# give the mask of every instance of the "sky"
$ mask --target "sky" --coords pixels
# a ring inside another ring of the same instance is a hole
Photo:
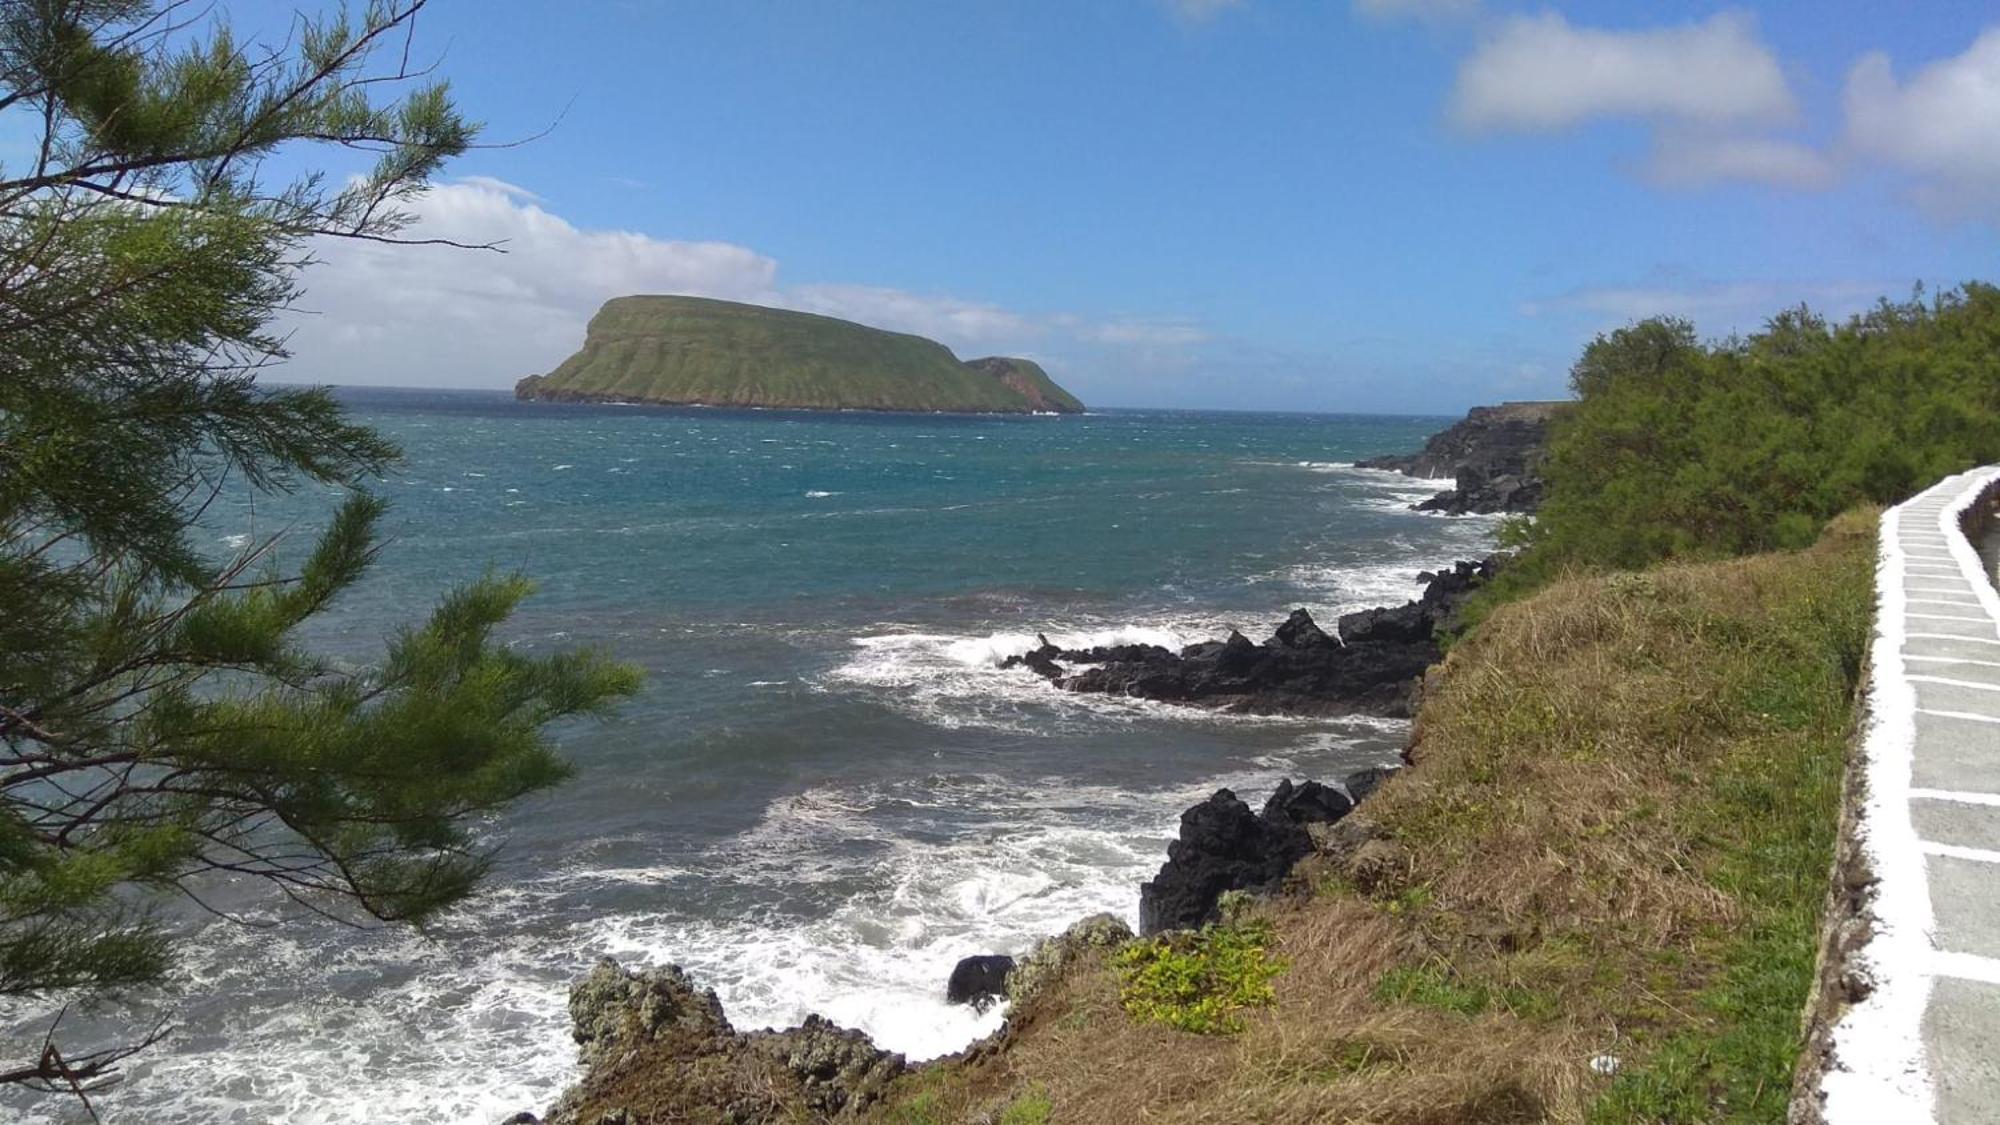
[[[1756,330],[1767,315],[1802,302],[1841,316],[1913,289],[2000,278],[2000,14],[1990,3],[1506,3],[1501,0],[909,0],[431,0],[414,41],[494,145],[459,158],[420,203],[414,236],[500,244],[506,252],[348,244],[317,246],[285,380],[498,389],[561,362],[602,300],[626,293],[689,293],[804,309],[938,338],[962,355],[1025,354],[1092,405],[1445,414],[1500,399],[1562,397],[1570,364],[1592,336],[1649,315],[1687,316],[1709,337]],[[253,33],[282,29],[295,3],[229,0],[223,13]]]

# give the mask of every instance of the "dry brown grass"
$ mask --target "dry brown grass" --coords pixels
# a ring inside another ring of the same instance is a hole
[[[914,1075],[870,1120],[922,1125],[1001,1120],[1002,1109],[1024,1090],[1046,1090],[1056,1122],[1353,1122],[1454,1125],[1477,1122],[1775,1119],[1759,1068],[1783,1074],[1811,962],[1811,930],[1822,900],[1853,677],[1867,622],[1873,515],[1842,519],[1812,551],[1566,582],[1497,612],[1433,674],[1412,753],[1418,764],[1375,795],[1364,813],[1389,836],[1356,856],[1309,859],[1295,875],[1300,895],[1258,908],[1274,924],[1286,968],[1273,1007],[1249,1011],[1241,1035],[1206,1038],[1132,1020],[1120,1006],[1118,971],[1100,958],[1087,961],[1031,1011],[1017,1012],[1002,1043]],[[1622,1060],[1618,1081],[1592,1072],[1598,1054]]]
[[[1265,913],[1278,927],[1288,971],[1277,980],[1278,1005],[1248,1016],[1243,1034],[1225,1037],[1191,1035],[1130,1019],[1120,1005],[1117,974],[1100,962],[1084,966],[1036,1012],[1023,1013],[1002,1051],[964,1063],[948,1064],[949,1080],[919,1079],[912,1086],[938,1092],[915,1114],[900,1104],[878,1115],[876,1120],[938,1123],[988,1120],[1009,1093],[1039,1085],[1050,1094],[1056,1122],[1358,1122],[1417,1125],[1544,1120],[1550,1105],[1574,1102],[1569,1060],[1550,1050],[1550,1037],[1500,1017],[1469,1018],[1383,1005],[1371,998],[1376,982],[1395,962],[1396,927],[1377,907],[1351,900],[1275,904]]]

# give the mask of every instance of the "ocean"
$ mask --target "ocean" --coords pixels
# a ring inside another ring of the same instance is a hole
[[[1416,596],[1418,572],[1490,550],[1495,521],[1412,513],[1436,485],[1350,467],[1356,458],[1415,448],[1447,418],[1140,411],[1061,417],[910,416],[523,404],[497,392],[344,390],[352,411],[404,446],[408,458],[380,489],[393,503],[381,562],[314,632],[319,648],[360,662],[452,585],[490,570],[527,572],[539,586],[504,635],[528,652],[592,644],[646,668],[646,689],[613,720],[558,731],[578,776],[481,826],[504,850],[486,889],[427,935],[295,919],[268,930],[187,914],[182,966],[165,988],[64,1018],[61,1040],[73,1053],[165,1016],[174,1030],[93,1101],[107,1122],[491,1122],[548,1104],[577,1074],[565,1005],[568,986],[602,956],[634,964],[679,963],[717,992],[737,1027],[784,1026],[817,1011],[915,1059],[951,1052],[999,1025],[1004,1009],[978,1014],[942,1003],[945,976],[964,954],[1013,952],[1098,910],[1136,920],[1138,885],[1158,869],[1182,809],[1225,785],[1258,802],[1280,777],[1330,777],[1395,758],[1406,732],[1398,721],[1245,718],[1055,691],[1030,672],[997,668],[1044,631],[1060,645],[1139,640],[1175,646],[1240,630],[1260,641],[1297,605],[1321,617]],[[282,529],[295,559],[333,499],[317,490],[284,499],[239,497],[204,522],[219,554]],[[35,1123],[80,1120],[74,1102],[0,1097],[0,1115]],[[12,1013],[9,1041],[40,1036],[54,1012]]]

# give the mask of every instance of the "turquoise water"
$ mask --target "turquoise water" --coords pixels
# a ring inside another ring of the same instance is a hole
[[[72,1049],[128,1020],[170,1011],[179,1030],[99,1102],[111,1120],[267,1122],[489,1121],[547,1104],[574,1075],[564,991],[598,957],[683,964],[718,991],[738,1027],[785,1024],[817,1010],[916,1057],[954,1050],[999,1022],[941,1004],[943,979],[960,955],[1020,951],[1035,937],[1099,909],[1135,916],[1138,884],[1157,868],[1181,809],[1224,783],[1259,798],[1281,775],[1331,774],[1393,757],[1404,733],[1396,722],[1244,719],[1054,692],[1030,673],[996,668],[1044,630],[1061,643],[1118,638],[1182,644],[1237,628],[1259,638],[1297,604],[1328,614],[1413,596],[1417,571],[1487,550],[1494,524],[1411,513],[1423,483],[1345,467],[1358,457],[1412,448],[1446,419],[1128,411],[1059,418],[971,418],[527,405],[490,393],[349,391],[352,409],[404,446],[408,461],[382,489],[394,504],[383,561],[320,632],[324,647],[364,660],[386,630],[424,612],[445,588],[490,568],[524,570],[541,584],[507,635],[528,650],[598,644],[648,669],[646,692],[610,724],[562,731],[578,778],[486,826],[506,847],[490,888],[428,940],[400,931],[362,933],[307,921],[263,931],[191,918],[188,969],[171,988],[97,1016],[71,1016]],[[291,526],[300,552],[329,498],[313,495],[222,510],[209,522],[220,552]],[[61,1120],[54,1105],[21,1106],[32,1120]]]

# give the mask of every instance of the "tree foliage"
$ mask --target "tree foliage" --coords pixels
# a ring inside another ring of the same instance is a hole
[[[1567,568],[1638,568],[1663,559],[1711,558],[1807,545],[1831,517],[1860,502],[1894,503],[1943,476],[2000,459],[2000,289],[1975,282],[1933,297],[1888,302],[1836,325],[1802,307],[1779,313],[1756,335],[1709,344],[1698,341],[1690,323],[1671,319],[1651,319],[1602,335],[1587,347],[1571,374],[1578,405],[1553,424],[1547,465],[1548,499],[1533,523],[1513,530],[1526,549],[1513,582],[1533,582]]]
[[[361,577],[375,556],[382,503],[361,487],[398,454],[322,391],[260,388],[255,375],[285,356],[272,319],[295,299],[314,238],[404,240],[406,202],[475,137],[445,88],[409,66],[410,34],[424,0],[376,0],[359,13],[299,19],[284,45],[247,45],[185,3],[142,0],[0,0],[0,115],[35,129],[34,159],[0,169],[0,1000],[121,988],[156,979],[170,963],[172,930],[159,909],[164,896],[200,898],[219,879],[257,879],[324,914],[422,923],[470,892],[491,858],[474,819],[566,775],[544,732],[556,720],[595,713],[636,688],[635,672],[588,651],[530,659],[493,638],[530,586],[520,577],[494,577],[463,587],[394,638],[373,667],[342,667],[307,650],[300,631]],[[285,491],[304,485],[341,489],[347,497],[294,570],[278,569],[275,536],[218,561],[190,533],[205,509],[228,490]],[[47,1052],[0,1080],[67,1088],[107,1072],[120,1051],[67,1062]],[[370,167],[338,183],[317,171],[272,184],[265,170],[313,151]]]

